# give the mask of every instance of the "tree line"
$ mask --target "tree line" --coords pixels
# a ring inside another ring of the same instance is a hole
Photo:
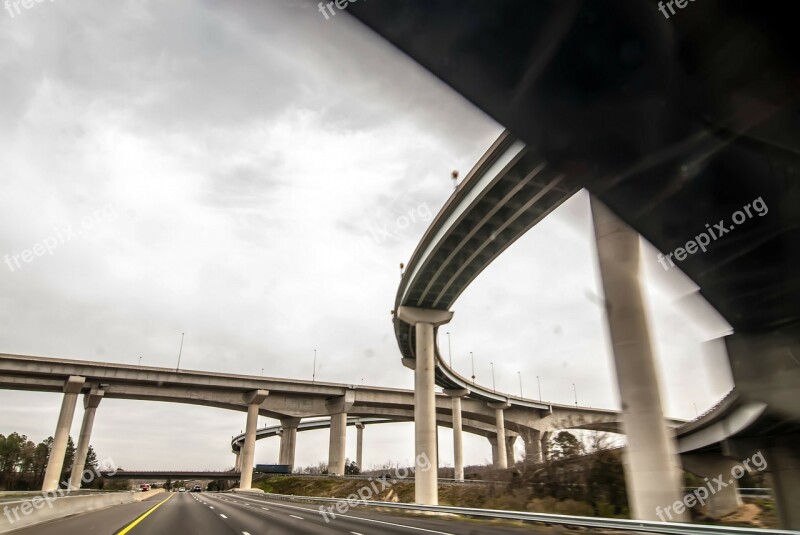
[[[7,436],[0,434],[0,489],[11,491],[41,490],[53,442],[53,436],[48,437],[37,444],[25,435],[14,432]],[[68,482],[75,457],[76,449],[73,439],[69,436],[62,472],[58,480],[66,487],[64,482]],[[98,470],[98,459],[94,449],[90,444],[83,470]],[[102,478],[96,478],[88,484],[84,483],[82,488],[103,488],[109,483]]]

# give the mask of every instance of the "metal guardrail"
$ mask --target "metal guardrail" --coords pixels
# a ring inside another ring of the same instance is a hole
[[[742,497],[753,497],[766,498],[773,499],[773,492],[771,488],[738,488],[737,490],[738,494]]]
[[[391,502],[363,501],[358,500],[355,506],[395,509],[500,519],[515,520],[545,524],[628,531],[665,534],[692,535],[718,534],[735,535],[800,535],[800,531],[747,528],[683,523],[674,523],[565,515],[502,510],[481,509],[446,506],[434,506]],[[287,501],[327,503],[351,503],[344,499],[300,496],[265,493],[261,496],[271,499]]]
[[[268,473],[263,473],[264,478],[279,477],[327,478],[365,480],[371,480],[384,479],[377,475],[341,475],[319,474],[293,473],[288,474]],[[466,479],[461,481],[450,478],[438,478],[439,483],[450,484],[463,484],[467,485],[486,484],[508,484],[508,481]],[[409,477],[404,478],[396,477],[390,477],[386,480],[394,482],[414,482],[414,477]]]

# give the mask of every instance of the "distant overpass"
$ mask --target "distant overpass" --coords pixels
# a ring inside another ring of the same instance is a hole
[[[156,401],[198,405],[247,412],[245,439],[232,447],[237,455],[236,466],[243,473],[242,488],[249,488],[257,429],[257,416],[279,419],[283,431],[279,464],[294,465],[296,433],[303,418],[327,416],[325,426],[331,427],[328,449],[328,461],[331,473],[340,474],[344,472],[346,429],[348,417],[385,419],[395,421],[413,421],[415,408],[415,393],[410,390],[199,371],[20,355],[0,354],[0,388],[9,389],[65,393],[44,486],[45,490],[55,489],[62,471],[67,440],[78,396],[83,394],[85,412],[75,459],[76,466],[82,466],[88,448],[95,413],[104,398]],[[619,411],[556,404],[520,398],[509,398],[505,419],[498,431],[496,412],[480,395],[474,399],[469,389],[461,391],[459,416],[466,430],[488,438],[492,446],[493,458],[497,466],[507,465],[508,442],[520,435],[526,444],[526,454],[541,457],[543,445],[552,430],[572,428],[611,430],[619,426]],[[453,411],[450,392],[435,396],[438,419],[446,426],[452,426]],[[72,483],[77,486],[81,472],[76,470]]]
[[[123,479],[146,480],[156,481],[169,479],[174,480],[240,480],[241,473],[233,471],[149,471],[123,470],[118,470],[110,472],[100,472],[101,476],[110,479]]]

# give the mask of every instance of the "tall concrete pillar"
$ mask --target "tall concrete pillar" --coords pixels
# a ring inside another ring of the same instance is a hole
[[[92,390],[84,395],[84,412],[80,434],[71,471],[69,486],[70,490],[76,489],[80,489],[82,481],[82,477],[90,443],[93,424],[96,412],[104,393],[101,389],[92,388]]]
[[[623,455],[628,494],[633,519],[658,520],[656,512],[658,508],[682,499],[682,474],[676,453],[677,449],[672,431],[667,428],[664,418],[656,369],[652,353],[646,315],[639,280],[639,235],[610,211],[603,203],[592,197],[591,204],[600,270],[605,297],[606,313],[622,407],[623,428],[627,438],[627,446]],[[675,521],[687,521],[688,514],[676,515]]]
[[[85,378],[78,376],[70,376],[64,386],[64,394],[56,429],[44,478],[42,490],[47,491],[56,490],[59,486],[59,480],[63,470],[63,466],[70,430],[78,396],[85,382]]]
[[[363,443],[364,423],[360,422],[356,422],[355,426],[357,430],[357,442],[356,465],[358,466],[359,470],[363,470]]]
[[[415,406],[414,410],[415,428],[415,502],[419,504],[438,505],[438,476],[437,431],[435,389],[435,344],[434,331],[436,327],[450,321],[453,314],[448,311],[404,307],[400,307],[397,312],[397,316],[400,320],[415,326],[416,342],[415,360],[413,364],[415,372]]]
[[[526,429],[521,434],[525,448],[525,462],[531,464],[538,464],[542,462],[541,434],[538,430]]]
[[[497,456],[494,467],[497,469],[504,469],[508,468],[507,446],[504,419],[504,409],[509,408],[511,404],[507,403],[489,403],[488,406],[495,410],[495,419],[497,446]]]
[[[499,457],[498,444],[498,440],[496,436],[488,436],[488,440],[491,446],[492,460],[492,465],[494,469],[499,469]]]
[[[333,475],[343,475],[345,470],[346,448],[346,431],[347,413],[338,413],[331,415],[329,449],[328,472]]]
[[[541,455],[543,462],[549,461],[550,457],[550,440],[552,435],[552,431],[541,431],[540,446]]]
[[[800,436],[796,435],[775,438],[765,452],[768,465],[767,469],[772,479],[772,487],[778,514],[782,529],[800,530],[800,481],[800,452],[797,447],[800,442]]]
[[[241,450],[241,470],[239,490],[248,491],[252,490],[252,482],[257,425],[260,404],[265,400],[269,393],[267,390],[253,390],[244,395],[244,399],[247,404],[247,414],[244,443]]]
[[[516,465],[515,452],[514,447],[517,439],[517,435],[510,436],[506,435],[506,447],[507,463],[507,467],[513,467]]]
[[[445,389],[443,392],[451,398],[452,411],[452,422],[454,457],[454,479],[457,481],[464,481],[463,442],[462,405],[462,397],[468,395],[468,389]]]
[[[279,455],[279,464],[289,465],[291,470],[293,470],[295,462],[297,431],[298,426],[301,420],[300,418],[292,417],[288,417],[280,419],[282,427]]]
[[[732,468],[739,464],[738,461],[716,454],[685,454],[680,457],[684,470],[705,478],[709,481],[721,474],[726,476],[731,473]],[[710,517],[716,519],[726,516],[737,511],[743,503],[738,493],[738,480],[731,478],[726,487],[717,490],[706,499],[705,514]]]
[[[342,395],[331,398],[326,401],[326,411],[331,415],[328,468],[329,474],[343,475],[345,467],[346,445],[346,435],[347,413],[351,408],[355,400],[355,390],[348,390]]]
[[[233,453],[235,454],[235,458],[234,469],[235,472],[240,472],[241,468],[241,459],[240,450],[235,450]]]

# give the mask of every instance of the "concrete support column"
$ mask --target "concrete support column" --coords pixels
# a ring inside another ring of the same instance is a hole
[[[452,409],[452,425],[453,437],[454,459],[454,479],[457,481],[464,481],[463,444],[462,404],[462,398],[468,394],[468,390],[464,389],[445,389],[444,393],[451,397]]]
[[[265,400],[269,393],[267,390],[255,390],[245,394],[244,399],[247,404],[247,414],[244,443],[241,450],[241,470],[239,490],[251,490],[253,472],[257,425],[260,404]]]
[[[491,446],[492,460],[492,465],[494,469],[499,469],[499,457],[498,444],[498,440],[496,436],[489,436],[488,440]]]
[[[326,401],[326,411],[331,415],[328,468],[330,474],[344,475],[346,448],[346,438],[347,412],[351,409],[355,399],[355,392],[352,390],[346,390],[343,395],[330,398]]]
[[[538,464],[542,462],[541,432],[534,430],[526,430],[521,433],[525,448],[525,462],[531,464]]]
[[[435,327],[449,322],[452,317],[452,312],[408,307],[400,307],[397,312],[397,316],[400,320],[415,326],[416,341],[414,371],[415,369],[415,406],[414,410],[415,428],[415,502],[419,504],[438,505],[438,476],[437,429],[435,391]]]
[[[767,468],[772,480],[772,487],[782,529],[795,530],[800,530],[800,484],[800,452],[798,448],[800,437],[796,435],[776,438],[766,452],[766,459],[769,464]]]
[[[739,463],[735,460],[716,454],[685,454],[680,457],[684,470],[692,473],[698,476],[706,478],[710,481],[721,474],[726,476],[731,473],[732,468]],[[706,499],[705,514],[711,518],[718,519],[737,511],[742,504],[738,491],[739,485],[736,479],[731,478],[726,487],[717,490]]]
[[[346,433],[347,413],[331,414],[328,468],[329,474],[336,475],[344,475],[346,447]]]
[[[592,197],[591,202],[600,271],[605,297],[607,319],[622,407],[623,428],[627,438],[627,447],[623,456],[632,519],[658,520],[656,509],[682,499],[681,472],[673,433],[667,428],[664,418],[657,375],[651,348],[646,316],[639,280],[639,235],[610,211],[604,204]],[[676,515],[675,521],[687,521],[688,514]]]
[[[543,462],[547,462],[550,458],[549,447],[552,431],[542,431],[541,434],[540,443],[540,447],[541,455]]]
[[[235,456],[234,471],[239,472],[240,472],[241,468],[241,463],[240,465],[241,459],[240,450],[232,452],[236,455]]]
[[[84,395],[84,414],[79,438],[71,471],[69,486],[70,490],[76,489],[80,489],[83,472],[88,452],[95,415],[100,402],[104,394],[103,390],[93,388],[90,392]]]
[[[505,431],[504,414],[504,410],[510,407],[510,404],[506,403],[489,403],[488,406],[495,410],[495,419],[497,446],[497,454],[494,466],[497,469],[504,469],[508,468],[507,444]]]
[[[295,459],[296,450],[297,428],[301,420],[300,418],[290,417],[281,419],[282,429],[279,454],[279,464],[289,465],[291,470],[293,470]]]
[[[356,465],[358,466],[359,470],[363,470],[363,436],[365,425],[361,422],[356,422],[355,426],[357,430],[357,442]]]
[[[517,439],[517,435],[511,436],[506,435],[506,449],[507,463],[507,467],[513,467],[516,465],[515,452],[514,447]]]
[[[70,430],[78,396],[85,382],[85,378],[78,376],[70,376],[64,385],[64,394],[56,429],[44,478],[42,490],[47,491],[56,490],[59,486],[59,480],[63,470],[63,466]]]

